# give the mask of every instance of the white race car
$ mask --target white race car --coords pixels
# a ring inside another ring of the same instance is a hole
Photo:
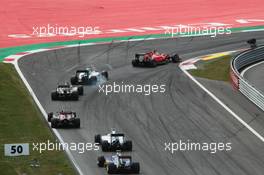
[[[110,133],[106,135],[101,136],[100,134],[96,135],[95,136],[95,143],[97,143],[101,145],[102,149],[102,151],[106,152],[107,151],[115,151],[119,150],[124,151],[132,151],[132,141],[128,140],[125,140],[124,137],[125,137],[124,134],[120,133],[117,133],[115,129],[112,129],[111,133]]]
[[[54,92],[51,93],[51,99],[54,100],[77,100],[79,99],[79,95],[83,95],[83,87],[81,86],[73,86],[69,84],[64,84],[66,85],[59,85]]]
[[[140,170],[140,164],[137,162],[133,162],[131,156],[124,156],[120,154],[122,153],[116,153],[115,155],[107,156],[102,156],[98,157],[97,164],[100,167],[105,167],[107,171],[108,174],[139,174]]]
[[[77,70],[75,76],[71,78],[71,84],[74,85],[92,85],[98,83],[96,82],[103,78],[107,80],[108,80],[108,72],[106,71],[99,72],[97,71],[93,68],[86,68],[88,69],[81,70]]]

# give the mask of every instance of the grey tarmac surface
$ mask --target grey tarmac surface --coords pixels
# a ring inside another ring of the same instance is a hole
[[[264,91],[264,68],[263,70],[264,66],[264,62],[262,62],[262,63],[252,67],[253,68],[248,69],[244,74],[244,77],[254,86],[258,89],[262,91],[263,93]]]
[[[256,32],[254,33],[244,33],[221,36],[215,38],[209,37],[184,38],[133,42],[108,45],[85,46],[80,48],[80,59],[78,55],[78,48],[70,48],[33,54],[25,57],[19,61],[19,66],[40,101],[47,112],[65,109],[77,111],[81,118],[81,129],[60,129],[59,131],[65,142],[93,142],[95,133],[107,133],[112,127],[124,133],[133,141],[133,152],[130,153],[135,161],[139,161],[141,166],[141,174],[152,175],[238,175],[262,175],[264,171],[264,144],[255,136],[235,119],[192,81],[179,69],[178,65],[170,64],[154,68],[132,68],[131,60],[136,52],[144,52],[155,48],[163,52],[177,52],[185,59],[216,52],[238,49],[247,47],[245,40],[254,37],[260,40],[264,38],[264,32]],[[91,64],[100,69],[108,68],[110,76],[109,84],[115,82],[119,83],[124,82],[128,84],[166,84],[166,93],[157,93],[147,96],[141,94],[127,93],[111,94],[107,96],[98,92],[98,87],[85,87],[84,96],[77,102],[51,102],[50,93],[58,84],[68,81],[77,68],[83,68]],[[179,151],[172,154],[164,149],[164,142],[179,142],[179,140],[203,143],[204,142],[232,142],[232,151],[220,151],[214,154],[204,151]],[[100,151],[88,151],[82,154],[72,152],[77,162],[84,173],[88,175],[93,174],[106,174],[105,170],[97,167],[96,162],[97,156],[104,154]]]

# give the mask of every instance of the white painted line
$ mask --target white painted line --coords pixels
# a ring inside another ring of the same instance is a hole
[[[254,29],[242,30],[242,32],[249,32],[262,31],[264,30],[264,28],[262,29]]]
[[[153,31],[157,31],[162,30],[164,29],[152,27],[141,27],[141,29],[146,30]]]
[[[47,121],[47,114],[43,107],[36,96],[34,92],[27,81],[23,74],[18,65],[18,60],[12,63],[14,64],[15,68],[23,82],[27,88],[30,94],[33,98],[40,110],[42,114],[45,118]],[[84,175],[76,161],[73,156],[69,149],[65,149],[66,153],[80,175]],[[57,137],[61,143],[65,143],[62,137],[58,131],[56,130],[58,129],[52,129],[54,133]]]
[[[184,70],[188,70],[197,69],[197,67],[193,64],[189,64],[191,65],[184,65],[182,66]]]
[[[202,89],[218,103],[226,110],[236,119],[252,133],[263,142],[264,142],[264,137],[262,136],[248,124],[235,113],[219,99],[212,93],[207,89],[199,82],[186,70],[181,67],[181,63],[179,66],[182,71],[193,81]]]
[[[109,30],[106,32],[104,33],[123,33],[128,31],[117,29],[112,29],[110,30]]]
[[[48,51],[50,49],[46,48],[44,49],[39,49],[27,51],[26,52],[34,53]]]
[[[254,67],[263,63],[264,63],[264,61],[260,61],[262,62],[259,62],[248,67],[242,71],[240,75],[243,77],[245,73],[245,72]]]
[[[138,29],[132,28],[126,28],[125,30],[136,32],[145,32],[145,30]]]
[[[247,20],[243,19],[242,19],[237,19],[236,22],[243,24],[251,23]]]
[[[9,58],[18,59],[22,57],[23,56],[25,55],[11,55],[7,57]],[[28,55],[28,54],[27,53],[27,55]]]

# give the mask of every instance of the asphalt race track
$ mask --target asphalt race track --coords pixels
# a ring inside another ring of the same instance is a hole
[[[264,89],[264,68],[263,70],[264,63],[262,63],[257,65],[256,65],[250,68],[244,73],[244,77],[253,85],[258,89],[262,91],[263,93]]]
[[[231,34],[227,36],[186,38],[140,41],[107,45],[84,46],[80,48],[80,58],[78,58],[78,48],[70,48],[54,51],[39,53],[27,56],[19,61],[20,68],[47,112],[65,109],[77,111],[81,118],[81,129],[60,129],[59,131],[65,142],[93,142],[95,134],[108,132],[113,127],[126,134],[128,138],[133,140],[133,159],[141,163],[141,174],[150,175],[250,175],[263,175],[264,169],[264,145],[258,138],[245,128],[183,73],[176,64],[165,65],[155,68],[132,68],[131,60],[136,52],[144,52],[154,48],[168,53],[177,52],[185,59],[201,55],[217,52],[237,49],[247,47],[245,41],[250,38],[264,39],[264,32]],[[162,94],[154,94],[147,96],[136,94],[123,93],[106,95],[99,93],[97,87],[85,87],[84,96],[77,102],[51,102],[50,93],[58,84],[69,81],[77,68],[83,68],[91,64],[99,68],[109,68],[110,82],[125,82],[131,84],[166,84],[166,92]],[[232,142],[232,151],[212,154],[208,152],[196,151],[176,152],[172,154],[164,149],[164,142],[176,142],[180,140],[191,140],[195,142]],[[99,151],[89,151],[82,154],[72,152],[84,174],[106,174],[105,169],[99,169],[96,164],[96,158],[103,153]]]

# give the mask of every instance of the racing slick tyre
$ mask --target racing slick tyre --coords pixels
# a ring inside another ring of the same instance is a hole
[[[178,54],[176,54],[172,56],[171,59],[172,62],[175,63],[181,62],[181,59]]]
[[[103,76],[106,78],[107,81],[109,77],[108,75],[108,72],[106,71],[102,71],[101,74]]]
[[[116,167],[114,163],[110,163],[107,167],[107,173],[109,174],[113,174],[118,173],[116,171]]]
[[[131,168],[131,169],[132,172],[130,173],[139,174],[140,170],[140,164],[136,162],[134,163],[132,163]]]
[[[76,128],[80,128],[80,118],[75,118],[77,119],[74,119],[73,123],[74,121],[74,127]]]
[[[78,93],[79,95],[83,95],[83,90],[84,92],[83,86],[79,86],[78,89]]]
[[[54,100],[58,100],[58,97],[57,92],[52,92],[51,95],[51,99]]]
[[[122,150],[125,151],[132,151],[132,141],[125,141],[123,145],[123,146]]]
[[[137,67],[138,66],[138,62],[136,60],[132,60],[132,63],[133,67]]]
[[[91,76],[88,82],[90,82],[87,84],[91,85],[95,85],[97,81],[97,77],[96,76],[92,76],[92,78]]]
[[[48,122],[51,122],[52,116],[53,118],[53,113],[51,112],[52,113],[48,113]]]
[[[78,83],[78,79],[75,75],[75,77],[72,77],[71,80],[71,84],[73,85],[77,85]]]
[[[71,100],[78,101],[79,100],[79,96],[78,92],[74,92],[73,94],[72,92],[71,99]]]
[[[99,158],[98,156],[97,163],[98,167],[104,167],[105,161],[105,160],[104,156],[100,156]]]
[[[106,152],[110,150],[110,145],[107,141],[103,141],[102,144],[102,151],[105,152]]]
[[[95,143],[101,144],[101,135],[97,134],[99,135],[95,135]]]
[[[58,119],[54,118],[52,118],[51,121],[51,128],[58,128],[58,123],[59,123]]]
[[[157,66],[157,62],[156,61],[152,61],[150,64],[151,64],[151,67],[156,67]]]

